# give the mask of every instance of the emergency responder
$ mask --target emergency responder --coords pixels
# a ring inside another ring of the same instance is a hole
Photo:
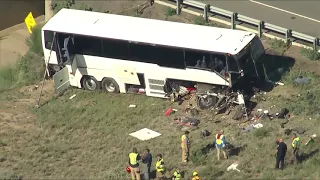
[[[141,160],[141,159],[140,155],[138,153],[136,148],[133,148],[133,150],[129,155],[129,162],[128,162],[131,172],[132,180],[140,180],[140,175],[139,162],[137,162]]]
[[[163,159],[162,154],[158,154],[157,156],[156,169],[156,179],[159,180],[164,180],[165,178],[165,168]]]
[[[151,165],[152,161],[152,156],[149,149],[147,147],[145,151],[145,152],[142,158],[143,166],[143,168],[144,180],[149,180],[150,170]]]
[[[200,180],[200,178],[197,172],[193,172],[193,175],[192,180]]]
[[[223,134],[223,130],[219,130],[221,131],[217,134],[216,133],[214,144],[215,142],[215,146],[217,150],[217,152],[218,162],[220,159],[220,155],[221,151],[222,151],[224,158],[227,159],[227,155],[225,149],[225,136]]]
[[[300,142],[300,138],[298,137],[296,133],[293,133],[292,148],[293,150],[292,161],[295,165],[296,164],[298,163],[299,155]]]
[[[182,156],[182,162],[187,162],[189,157],[190,144],[189,137],[188,138],[189,131],[185,131],[184,135],[182,135],[181,140]]]
[[[181,176],[180,171],[179,169],[176,169],[173,174],[172,180],[181,180]]]
[[[275,169],[279,169],[279,165],[280,165],[280,169],[284,170],[284,160],[286,155],[287,149],[287,145],[282,141],[284,140],[280,139],[277,141],[276,154],[276,162]]]

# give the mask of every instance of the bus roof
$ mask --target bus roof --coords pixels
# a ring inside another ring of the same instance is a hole
[[[42,30],[50,30],[52,31],[92,36],[124,40],[177,47],[222,53],[238,54],[255,36],[254,33],[244,31],[213,27],[190,24],[165,21],[143,18],[111,14],[78,10],[70,9],[62,9],[45,24]]]

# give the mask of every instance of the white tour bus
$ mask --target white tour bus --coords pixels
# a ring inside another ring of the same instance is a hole
[[[203,109],[212,107],[230,91],[235,92],[234,86],[240,79],[257,75],[255,63],[265,52],[260,39],[253,33],[244,31],[157,20],[95,12],[69,9],[62,9],[45,24],[42,29],[42,35],[45,60],[48,65],[47,71],[54,75],[55,87],[58,92],[72,86],[93,91],[101,89],[107,92],[118,93],[126,93],[134,88],[144,92],[148,96],[166,98],[167,94],[195,86],[198,98],[198,105]],[[235,102],[240,103],[244,101],[239,99]]]

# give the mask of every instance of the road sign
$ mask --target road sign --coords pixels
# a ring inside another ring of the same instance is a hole
[[[32,12],[30,12],[25,19],[25,23],[27,27],[30,34],[32,34],[32,27],[33,29],[36,25],[36,23],[33,17]]]

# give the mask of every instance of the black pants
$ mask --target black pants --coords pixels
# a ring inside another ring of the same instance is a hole
[[[286,157],[282,156],[277,156],[276,159],[276,163],[275,168],[278,169],[279,169],[279,165],[280,165],[280,169],[284,169],[284,158]]]

